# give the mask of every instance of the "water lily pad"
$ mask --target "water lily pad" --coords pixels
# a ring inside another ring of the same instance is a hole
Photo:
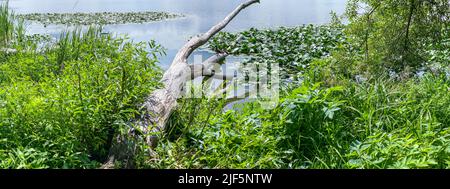
[[[96,13],[39,13],[23,14],[18,16],[25,20],[37,22],[46,25],[54,24],[73,25],[111,25],[116,24],[141,23],[145,23],[170,19],[181,17],[184,17],[184,15],[164,12],[100,12]]]

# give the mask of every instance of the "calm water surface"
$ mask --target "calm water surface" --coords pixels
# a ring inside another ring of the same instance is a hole
[[[60,13],[83,12],[101,12],[105,11],[112,12],[151,11],[163,11],[186,14],[187,18],[144,24],[135,24],[113,25],[105,26],[105,31],[121,34],[126,34],[135,41],[148,41],[152,39],[163,45],[167,50],[167,56],[161,58],[161,67],[167,68],[178,50],[190,37],[206,31],[213,25],[224,18],[228,13],[245,0],[10,0],[10,6],[17,14],[28,13]],[[282,26],[293,26],[305,24],[319,24],[328,22],[330,18],[329,14],[331,10],[341,14],[345,9],[346,0],[261,0],[261,3],[248,8],[239,15],[233,21],[224,31],[236,32],[248,29],[252,27],[261,28],[270,28]],[[28,29],[30,34],[40,33],[43,34],[50,34],[56,37],[66,27],[58,25],[53,25],[44,27],[43,25],[30,23]],[[204,55],[204,59],[211,54],[205,51],[197,51],[196,54]]]

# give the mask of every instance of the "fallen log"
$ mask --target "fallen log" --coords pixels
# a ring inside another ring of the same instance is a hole
[[[210,29],[209,31],[202,35],[194,37],[179,50],[170,67],[164,74],[162,81],[164,88],[153,92],[153,94],[149,96],[143,105],[148,115],[143,117],[143,120],[138,121],[138,125],[143,128],[152,128],[150,132],[160,132],[165,130],[165,126],[172,112],[177,105],[177,100],[181,95],[186,82],[193,79],[191,73],[191,68],[187,61],[188,57],[198,48],[206,43],[216,34],[228,25],[242,10],[255,3],[259,2],[259,0],[250,0],[240,5],[233,11],[222,21]],[[220,54],[205,62],[207,66],[212,63],[213,63],[217,60],[223,59],[227,54]],[[147,142],[152,146],[155,146],[155,137],[149,137]]]
[[[196,49],[205,44],[215,35],[223,29],[244,9],[253,4],[261,2],[258,0],[249,0],[241,4],[220,22],[214,26],[203,35],[196,36],[191,39],[179,50],[172,63],[169,69],[165,72],[161,81],[163,85],[162,89],[156,90],[149,96],[141,106],[143,114],[133,123],[134,127],[141,133],[146,135],[146,142],[154,149],[157,145],[158,141],[158,137],[150,133],[157,133],[164,132],[166,128],[166,124],[172,113],[176,109],[178,99],[183,92],[186,82],[199,77],[227,78],[221,75],[217,76],[210,71],[215,63],[221,62],[229,55],[225,53],[219,53],[205,61],[200,65],[189,65],[187,59]],[[136,151],[136,146],[122,136],[118,136],[113,142],[108,160],[102,168],[112,168],[115,161],[126,159],[129,163],[130,155]],[[136,132],[133,129],[130,133]],[[133,165],[127,165],[128,168]]]

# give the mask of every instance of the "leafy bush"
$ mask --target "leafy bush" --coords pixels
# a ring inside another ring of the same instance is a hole
[[[259,107],[257,103],[246,103],[236,106],[234,110],[223,111],[220,106],[207,122],[197,121],[204,119],[206,114],[213,109],[203,108],[211,101],[196,102],[197,112],[193,124],[184,124],[178,135],[169,140],[165,140],[161,146],[157,148],[157,158],[142,164],[143,167],[174,168],[447,168],[449,160],[449,136],[448,132],[450,108],[449,80],[444,77],[427,74],[424,78],[414,79],[404,83],[398,83],[388,79],[371,79],[363,83],[349,82],[341,86],[329,87],[318,84],[308,84],[307,80],[300,86],[284,95],[282,102],[275,110],[268,111]]]
[[[147,43],[134,43],[124,38],[115,38],[108,34],[104,34],[100,28],[91,28],[86,31],[76,30],[72,32],[65,32],[59,39],[52,43],[31,37],[23,37],[27,40],[13,45],[17,52],[1,58],[0,66],[0,167],[5,168],[92,168],[97,167],[99,163],[105,160],[113,136],[119,132],[121,128],[127,127],[129,121],[137,112],[137,105],[150,93],[159,86],[162,71],[158,68],[156,56],[163,52],[163,48],[153,42]]]
[[[450,7],[447,0],[435,0],[431,1],[413,0],[388,0],[384,1],[372,0],[348,0],[346,15],[349,21],[346,31],[350,36],[351,43],[361,47],[364,51],[366,55],[365,60],[373,64],[398,71],[403,71],[406,69],[418,69],[430,58],[426,51],[429,47],[437,48],[443,39],[448,39],[448,34],[450,22]]]
[[[407,41],[408,50],[414,47],[427,47],[419,50],[427,55],[420,65],[426,69],[420,74],[412,74],[408,77],[401,77],[389,72],[397,62],[392,57],[405,55],[406,51],[396,52],[384,47],[395,39],[378,32],[365,39],[368,29],[356,14],[349,27],[337,23],[327,26],[305,26],[272,30],[261,30],[253,29],[236,34],[230,33],[221,33],[208,44],[213,51],[224,51],[236,55],[249,55],[252,61],[263,63],[280,63],[287,77],[297,77],[296,82],[287,82],[281,93],[280,104],[273,110],[265,110],[256,102],[247,101],[237,104],[232,108],[219,99],[181,99],[168,124],[168,131],[156,149],[152,150],[144,143],[138,144],[141,149],[135,160],[138,168],[350,168],[450,168],[450,154],[450,70],[448,66],[448,32],[443,32],[447,37],[438,43],[418,44],[425,39],[414,42]],[[94,28],[84,32],[79,30],[64,33],[58,40],[53,41],[41,36],[26,36],[13,24],[14,35],[8,34],[8,46],[17,49],[15,53],[1,54],[0,65],[0,168],[95,168],[105,159],[113,136],[128,127],[128,122],[137,114],[136,107],[146,96],[159,86],[161,73],[157,65],[157,55],[164,52],[154,42],[136,44],[122,38],[115,38]],[[411,27],[411,39],[421,33],[420,22]],[[352,45],[361,40],[366,43],[371,50]],[[377,25],[376,29],[385,28],[392,29],[398,25]],[[393,16],[378,14],[379,19],[392,20]],[[402,18],[409,14],[405,7],[400,7]],[[397,5],[416,5],[405,1]],[[375,6],[378,1],[363,1]],[[436,29],[442,23],[438,23],[430,29]],[[388,46],[396,49],[398,45]]]

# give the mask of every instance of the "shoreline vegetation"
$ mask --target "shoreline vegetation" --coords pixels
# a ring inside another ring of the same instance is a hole
[[[103,25],[126,24],[140,24],[166,20],[185,17],[185,15],[172,13],[162,12],[96,12],[94,13],[41,13],[19,14],[17,16],[18,18],[43,24],[44,25],[58,24],[61,25]]]
[[[423,1],[389,1],[351,0],[345,14],[348,24],[343,24],[335,14],[331,23],[320,26],[307,25],[290,28],[274,28],[270,30],[251,29],[237,33],[220,32],[205,46],[212,51],[247,56],[259,63],[279,63],[285,79],[290,79],[280,88],[280,102],[273,110],[265,110],[257,101],[236,104],[234,109],[224,109],[225,103],[220,99],[179,99],[179,105],[169,118],[166,133],[157,133],[160,137],[159,145],[153,148],[149,146],[144,136],[130,139],[135,155],[126,162],[115,162],[114,168],[135,168],[180,169],[185,168],[214,169],[232,168],[249,169],[421,169],[450,169],[450,20],[448,0],[436,0],[431,5]],[[152,41],[145,43],[135,43],[103,33],[100,28],[92,27],[84,32],[77,30],[62,33],[61,37],[51,42],[41,37],[27,36],[22,22],[4,6],[0,6],[0,49],[14,49],[14,53],[0,50],[0,168],[12,169],[61,168],[99,168],[106,160],[115,135],[128,136],[131,120],[142,115],[138,107],[147,95],[161,87],[162,70],[157,65],[159,55],[164,55],[164,48]],[[359,3],[366,3],[370,9],[362,13],[357,11]]]

